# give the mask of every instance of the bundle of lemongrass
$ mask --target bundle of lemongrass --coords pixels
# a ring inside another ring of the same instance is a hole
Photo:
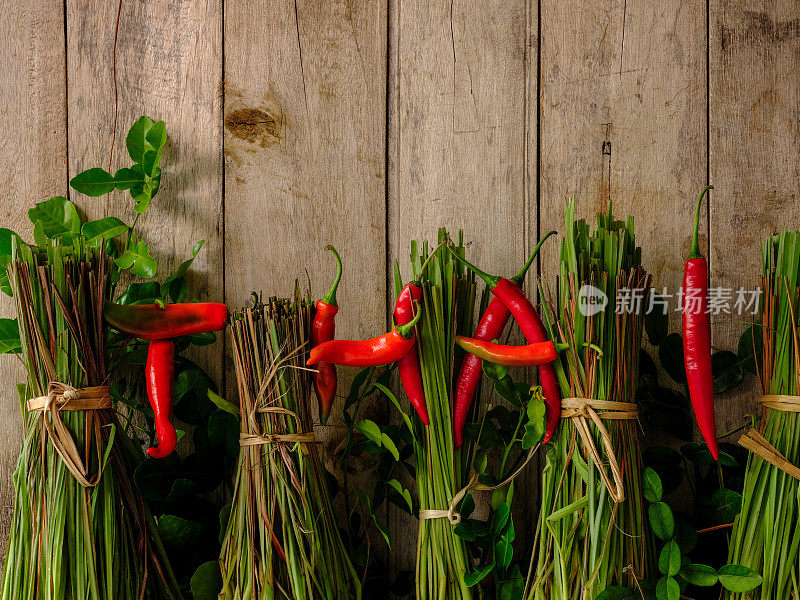
[[[341,600],[361,597],[361,584],[348,556],[336,522],[330,493],[318,449],[314,442],[311,412],[311,370],[305,366],[309,350],[314,307],[312,302],[301,298],[297,289],[294,299],[270,298],[266,303],[256,300],[254,306],[235,312],[231,324],[232,341],[240,404],[242,446],[231,512],[220,556],[223,584],[219,599],[284,598],[292,600],[313,599]]]
[[[451,404],[454,374],[457,370],[454,336],[471,334],[476,290],[474,275],[465,273],[464,267],[454,259],[446,245],[448,238],[445,230],[440,230],[438,247],[430,253],[426,243],[420,254],[416,242],[412,242],[411,258],[413,278],[418,280],[423,293],[420,308],[422,315],[417,330],[417,346],[425,398],[430,422],[426,427],[419,419],[406,419],[413,429],[416,473],[420,511],[416,568],[416,598],[420,600],[439,599],[458,600],[472,598],[471,590],[464,582],[464,576],[471,568],[463,540],[455,534],[453,523],[444,515],[459,491],[467,483],[462,461],[455,458]],[[398,270],[395,266],[395,287],[398,295],[402,286]],[[463,256],[464,249],[460,234],[455,250]],[[439,517],[423,518],[431,511],[438,512]]]
[[[541,506],[525,597],[538,600],[591,600],[610,585],[634,586],[636,579],[649,576],[654,551],[642,500],[639,427],[635,402],[639,354],[651,280],[641,266],[641,249],[636,246],[632,219],[616,221],[609,212],[598,216],[598,225],[593,233],[584,220],[574,221],[575,204],[571,199],[566,207],[565,238],[562,242],[557,299],[543,308],[543,317],[553,340],[570,344],[555,365],[563,397],[562,422],[548,452],[542,476]],[[546,296],[542,285],[539,294]]]
[[[800,336],[797,331],[800,326],[800,232],[786,230],[762,243],[763,273],[762,277],[761,320],[753,326],[754,339],[761,337],[763,346],[755,348],[758,373],[762,389],[763,414],[759,433],[751,430],[741,441],[751,452],[746,471],[741,512],[736,518],[731,537],[729,561],[763,574],[763,583],[758,589],[742,594],[726,592],[728,599],[781,600],[800,597],[800,486],[797,469],[800,463]]]
[[[102,317],[103,303],[112,297],[117,276],[114,263],[99,246],[88,247],[82,237],[77,237],[67,246],[54,240],[42,248],[14,241],[8,272],[15,299],[22,347],[21,357],[27,372],[27,382],[18,386],[26,434],[14,476],[15,505],[3,577],[2,600],[75,599],[108,600],[181,598],[152,517],[133,486],[133,468],[139,454],[118,424],[108,392],[107,332]]]

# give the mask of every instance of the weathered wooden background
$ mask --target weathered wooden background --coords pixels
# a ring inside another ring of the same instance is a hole
[[[318,294],[332,274],[326,243],[338,246],[348,267],[340,298],[339,332],[346,337],[374,335],[386,326],[390,259],[407,254],[409,239],[435,239],[436,227],[463,228],[474,260],[493,272],[514,272],[542,232],[562,225],[564,198],[576,195],[581,216],[591,217],[613,196],[617,213],[634,215],[645,262],[658,287],[678,288],[695,196],[708,180],[715,185],[705,226],[714,286],[753,286],[759,266],[758,239],[784,226],[800,227],[800,7],[795,0],[389,0],[122,0],[6,0],[0,25],[0,179],[5,190],[0,205],[0,224],[30,235],[25,213],[34,202],[69,193],[67,179],[85,167],[109,164],[116,93],[119,111],[112,167],[122,166],[124,132],[141,113],[166,121],[169,137],[162,192],[144,220],[150,243],[166,266],[185,259],[197,239],[208,241],[194,268],[193,290],[202,297],[240,306],[253,288],[283,294],[306,268]],[[12,385],[20,374],[10,358],[1,362],[0,538],[4,538],[11,511],[11,475],[20,443],[20,419]],[[101,199],[73,198],[92,217],[127,211],[129,198],[122,193]],[[742,394],[720,399],[722,430],[753,408],[752,398]],[[201,360],[222,384],[227,357],[220,341]],[[390,560],[397,567],[413,563],[413,528],[394,548]],[[714,346],[732,348],[742,326],[720,322],[714,328]],[[555,243],[542,256],[540,273],[551,273],[556,263]],[[113,49],[119,8],[115,82]]]

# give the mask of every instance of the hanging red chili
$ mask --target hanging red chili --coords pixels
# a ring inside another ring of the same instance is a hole
[[[163,458],[171,454],[175,449],[177,438],[176,432],[171,422],[172,410],[175,343],[171,340],[154,340],[149,343],[145,374],[147,385],[147,391],[150,405],[154,413],[156,436],[158,440],[158,446],[147,449],[147,453],[154,458]]]
[[[174,338],[194,334],[223,330],[227,322],[227,306],[221,303],[184,303],[161,305],[157,304],[143,305],[123,305],[107,302],[104,307],[104,317],[113,328],[132,337],[154,340]]]
[[[454,252],[451,247],[451,251],[457,259],[483,279],[492,292],[504,305],[514,317],[529,344],[548,341],[548,337],[546,329],[534,307],[517,284],[506,278],[489,275],[479,269]],[[561,396],[558,381],[551,363],[539,366],[540,382],[545,396],[546,414],[546,427],[543,442],[548,442],[556,430],[560,418],[561,406]]]
[[[392,331],[377,337],[365,340],[345,340],[335,339],[324,342],[311,350],[307,365],[314,365],[322,361],[340,365],[361,367],[382,365],[392,363],[400,360],[413,348],[415,343],[414,328],[421,316],[421,311],[417,311],[413,319],[406,324],[396,326]]]
[[[335,337],[335,317],[339,310],[336,298],[336,294],[342,275],[342,262],[338,253],[331,244],[325,248],[333,253],[337,264],[337,271],[333,284],[325,296],[320,300],[316,302],[316,309],[312,327],[312,343],[314,347]],[[337,388],[337,372],[334,364],[327,362],[319,362],[316,367],[316,371],[313,375],[313,382],[318,402],[320,420],[322,425],[326,424],[335,396]]]
[[[713,379],[711,363],[710,316],[708,309],[708,285],[709,281],[707,261],[701,254],[699,246],[699,218],[702,201],[707,192],[714,187],[708,185],[701,193],[696,206],[694,227],[689,257],[686,261],[683,282],[683,308],[682,313],[684,361],[689,393],[700,431],[714,459],[718,460],[719,453],[716,432],[714,412]]]
[[[551,341],[541,342],[519,346],[498,344],[463,336],[456,336],[456,343],[467,352],[483,360],[496,364],[505,366],[524,367],[535,366],[550,363],[558,357],[558,353],[568,347],[568,344],[555,344]]]
[[[472,354],[468,354],[462,362],[459,372],[456,385],[454,413],[454,443],[456,449],[460,448],[463,442],[463,433],[471,406],[482,376],[482,362],[480,358]],[[489,341],[500,338],[510,316],[510,312],[499,298],[495,297],[491,300],[483,314],[474,332],[473,337],[478,340]],[[520,287],[529,269],[545,240],[557,232],[551,231],[541,239],[526,263],[520,271],[510,281]],[[548,428],[544,442],[548,441],[553,434]]]
[[[420,419],[425,425],[429,425],[429,417],[426,403],[416,342],[415,341],[409,352],[398,361],[398,369],[404,390],[410,402],[415,409]],[[402,290],[397,299],[393,314],[395,323],[399,325],[407,325],[413,318],[415,304],[419,313],[419,305],[422,295],[422,289],[415,283],[408,283]]]
[[[176,432],[171,422],[173,399],[174,358],[174,343],[171,338],[222,330],[227,324],[227,307],[221,303],[182,303],[167,305],[121,305],[107,302],[104,307],[104,317],[113,328],[129,336],[150,340],[145,373],[149,400],[154,413],[156,434],[159,445],[146,451],[155,458],[164,458],[174,451],[177,440]]]

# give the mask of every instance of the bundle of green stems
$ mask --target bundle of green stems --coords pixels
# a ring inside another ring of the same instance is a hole
[[[450,241],[444,229],[438,233],[438,246],[431,252],[425,243],[420,253],[418,243],[412,242],[411,254],[412,272],[422,289],[421,319],[417,329],[417,342],[423,386],[430,422],[427,427],[415,418],[413,425],[416,477],[420,510],[448,510],[456,493],[467,483],[466,460],[460,460],[461,451],[454,451],[451,405],[454,373],[457,373],[455,336],[471,334],[474,315],[476,287],[474,276],[465,274],[464,267],[453,258],[446,245]],[[462,577],[471,567],[463,540],[454,533],[454,526],[446,517],[419,520],[416,568],[416,599],[421,600],[437,599],[458,600],[472,598],[472,593]],[[460,231],[454,250],[464,256],[464,248]],[[395,287],[398,295],[402,284],[397,266],[395,270]]]
[[[746,593],[725,592],[728,599],[781,600],[800,597],[800,481],[752,453],[748,460],[745,477],[741,513],[736,517],[731,536],[729,562],[747,567],[763,574],[764,580],[760,587]],[[761,348],[754,344],[758,374],[763,395],[800,396],[800,291],[797,286],[800,275],[800,231],[784,230],[780,233],[762,242],[763,267],[760,306],[761,312],[760,323],[753,324],[754,340],[762,339]],[[764,407],[759,432],[767,442],[793,465],[800,465],[800,413]]]
[[[622,474],[624,501],[615,503],[602,475],[603,469],[611,481],[610,456],[594,420],[587,419],[588,429],[601,458],[600,465],[592,458],[573,418],[563,418],[548,450],[541,480],[541,505],[525,597],[532,600],[591,600],[611,585],[635,586],[635,579],[645,578],[651,573],[654,551],[641,493],[640,427],[637,419],[602,420]],[[554,364],[563,397],[634,403],[638,376],[638,362],[651,279],[641,267],[641,249],[635,245],[633,220],[619,221],[613,218],[610,205],[607,213],[599,214],[596,229],[592,232],[585,220],[575,221],[575,204],[573,199],[566,206],[565,236],[562,242],[557,298],[543,305],[543,317],[552,339],[570,345]],[[540,295],[546,299],[544,286],[540,284]]]
[[[33,247],[15,240],[8,272],[14,296],[22,346],[21,359],[27,373],[27,382],[18,386],[25,436],[14,477],[15,502],[3,577],[2,600],[128,600],[180,598],[180,593],[152,517],[133,485],[133,471],[142,454],[120,427],[114,409],[71,410],[67,402],[56,411],[28,410],[27,401],[48,395],[48,387],[55,382],[77,389],[108,385],[107,331],[102,318],[103,303],[112,298],[117,275],[113,261],[100,247],[90,246],[79,236],[66,245],[53,240],[47,246]],[[74,442],[72,459],[83,467],[81,482],[56,451],[55,443],[68,443]]]
[[[319,448],[314,442],[311,409],[311,370],[305,366],[309,351],[314,306],[310,300],[302,299],[297,288],[293,299],[270,298],[266,303],[256,299],[253,306],[235,312],[231,325],[232,341],[240,404],[242,443],[232,507],[220,557],[223,585],[219,598],[224,600],[279,599],[299,600],[312,599],[342,600],[361,597],[361,584],[348,555],[338,528]]]

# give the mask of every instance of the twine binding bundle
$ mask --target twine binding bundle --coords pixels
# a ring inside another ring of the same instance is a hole
[[[793,478],[800,481],[800,468],[792,463],[773,446],[755,429],[751,429],[740,438],[738,443],[752,453],[771,464]],[[778,394],[764,395],[759,398],[759,403],[768,409],[786,412],[800,413],[800,397]]]

